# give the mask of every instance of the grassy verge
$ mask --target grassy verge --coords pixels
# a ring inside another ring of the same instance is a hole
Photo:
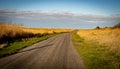
[[[40,37],[29,38],[29,40],[21,41],[16,41],[12,43],[10,43],[7,47],[0,49],[0,58],[13,54],[24,48],[32,45],[43,40],[48,39],[48,38],[56,35],[57,34],[50,34],[52,35],[47,35]]]
[[[106,46],[102,45],[100,45],[97,43],[93,41],[89,41],[84,39],[84,38],[79,37],[79,35],[75,34],[74,33],[72,37],[73,41],[73,42],[75,46],[75,47],[83,60],[86,67],[86,69],[120,69],[120,57],[109,51]]]

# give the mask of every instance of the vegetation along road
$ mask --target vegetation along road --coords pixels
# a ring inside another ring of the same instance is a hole
[[[28,47],[21,50],[16,54],[6,57],[0,59],[0,69],[84,69],[84,66],[82,61],[79,56],[79,55],[75,49],[72,43],[71,37],[72,35],[72,33],[66,33],[62,34],[55,36],[43,41],[33,45],[33,46]]]

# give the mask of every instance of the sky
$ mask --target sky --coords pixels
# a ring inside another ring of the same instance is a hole
[[[25,25],[25,27],[39,27],[56,28],[88,28],[94,28],[97,26],[104,27],[109,26],[113,26],[119,22],[120,22],[120,0],[0,0],[0,21],[2,22],[6,22],[21,23]]]

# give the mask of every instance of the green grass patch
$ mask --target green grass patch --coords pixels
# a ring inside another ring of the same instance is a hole
[[[85,39],[80,37],[79,35],[75,34],[74,33],[72,37],[73,41],[73,42],[75,46],[75,47],[77,50],[80,56],[83,60],[84,63],[86,67],[86,69],[120,69],[120,56],[118,56],[114,53],[109,51],[107,48],[107,46],[103,45],[101,45],[96,42],[85,40]]]
[[[16,53],[20,50],[24,48],[32,45],[43,40],[48,39],[48,38],[56,35],[57,34],[53,34],[49,35],[45,35],[41,37],[28,38],[30,39],[23,41],[17,41],[10,43],[7,47],[0,49],[0,58],[10,55]]]

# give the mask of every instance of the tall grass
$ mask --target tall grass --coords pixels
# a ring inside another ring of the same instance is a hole
[[[79,30],[77,33],[78,35],[85,38],[85,39],[97,42],[100,44],[107,46],[107,48],[110,49],[108,50],[113,52],[116,53],[116,55],[120,55],[120,49],[119,51],[120,47],[120,28],[104,28],[106,29],[102,29],[90,30]]]
[[[58,29],[44,28],[27,28],[17,25],[10,23],[6,23],[0,22],[0,44],[9,43],[13,42],[17,40],[17,41],[20,40],[26,40],[30,38],[36,37],[40,37],[45,35],[59,33],[66,32],[70,32],[73,30],[69,29]]]
[[[88,40],[84,38],[79,36],[80,35],[74,34],[73,33],[72,39],[73,37],[73,42],[75,46],[75,47],[80,55],[81,58],[83,59],[86,69],[120,69],[120,57],[115,54],[116,53],[111,52],[106,48],[108,47],[101,44],[97,44],[99,43],[91,40]]]
[[[26,38],[30,38],[34,36],[36,36],[32,33],[23,31],[22,28],[22,27],[11,24],[7,23],[7,24],[0,23],[0,45],[2,43],[6,43],[13,42],[15,40],[21,40]]]
[[[87,69],[120,69],[120,49],[119,51],[120,47],[120,28],[117,24],[117,27],[109,28],[111,27],[106,28],[102,28],[96,29],[98,28],[91,30],[79,30],[77,33],[77,35],[74,35],[74,42],[76,48],[79,53],[84,61],[85,64]],[[82,38],[85,40],[81,42],[76,40],[77,39],[83,40],[80,38]],[[78,37],[75,38],[75,36],[76,36]],[[79,34],[79,38],[78,36]]]
[[[54,36],[58,33],[66,32],[70,32],[73,30],[67,29],[57,29],[41,28],[27,28],[17,25],[10,23],[1,23],[0,21],[0,58],[3,57],[16,53],[21,49],[26,48],[24,47],[31,46],[33,44],[38,42],[49,38],[50,37]]]
[[[56,28],[23,28],[23,30],[27,32],[31,32],[35,34],[39,34],[37,33],[44,34],[46,33],[51,34],[56,33],[69,32],[74,31],[72,29],[68,29]]]

